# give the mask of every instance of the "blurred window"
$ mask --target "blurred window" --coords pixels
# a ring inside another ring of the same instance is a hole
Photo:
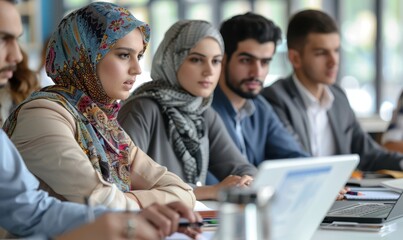
[[[278,79],[293,73],[287,58],[287,51],[285,38],[288,19],[294,13],[303,9],[321,9],[336,19],[340,28],[341,38],[341,57],[338,81],[345,90],[351,105],[358,116],[369,116],[378,113],[385,120],[389,120],[399,94],[403,87],[403,45],[402,41],[403,33],[400,29],[403,24],[403,3],[399,0],[367,0],[363,1],[341,0],[334,1],[329,0],[195,0],[107,0],[129,8],[137,18],[149,23],[151,27],[151,43],[142,63],[143,71],[140,82],[149,80],[149,73],[151,66],[151,59],[168,28],[179,19],[200,19],[209,21],[218,28],[222,21],[234,15],[252,11],[260,14],[274,21],[283,31],[283,41],[277,46],[277,50],[270,67],[270,72],[265,82],[266,86]],[[63,0],[65,13],[69,12],[93,1],[94,0]],[[380,41],[381,51],[377,51],[376,45]],[[380,32],[377,28],[378,22],[382,23]],[[381,2],[380,10],[374,5]],[[381,13],[377,16],[377,11]],[[383,53],[380,57],[378,53]]]

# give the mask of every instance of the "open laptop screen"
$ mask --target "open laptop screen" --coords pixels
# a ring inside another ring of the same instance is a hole
[[[292,225],[299,224],[296,220],[296,216],[301,216],[306,214],[306,206],[309,206],[312,199],[317,197],[315,195],[319,194],[319,190],[322,184],[324,184],[331,170],[331,166],[325,166],[321,167],[315,167],[303,169],[292,170],[286,174],[283,181],[279,186],[276,192],[276,197],[273,202],[271,210],[272,218],[272,225],[276,227],[273,230],[272,235],[274,239],[284,239],[285,235],[289,230],[289,226]]]
[[[346,183],[354,168],[358,165],[359,155],[340,155],[338,156],[291,159],[269,160],[264,162],[260,165],[252,187],[257,189],[260,187],[271,186],[275,192],[269,215],[271,220],[272,240],[283,239],[292,239],[307,240],[312,238],[312,236],[335,200],[338,193]]]

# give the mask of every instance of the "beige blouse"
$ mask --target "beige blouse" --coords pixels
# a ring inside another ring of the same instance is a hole
[[[50,101],[41,99],[29,102],[22,107],[19,114],[16,127],[11,139],[17,147],[30,171],[51,189],[49,192],[56,197],[70,201],[83,203],[86,196],[90,196],[90,202],[95,205],[101,204],[111,208],[136,210],[156,202],[163,204],[180,200],[190,207],[194,208],[195,198],[191,187],[185,183],[177,176],[169,171],[164,167],[156,163],[142,151],[133,144],[130,156],[131,164],[131,173],[132,193],[138,200],[140,205],[120,191],[115,185],[104,181],[102,177],[92,166],[89,160],[75,139],[76,125],[73,117],[65,108],[58,104]]]

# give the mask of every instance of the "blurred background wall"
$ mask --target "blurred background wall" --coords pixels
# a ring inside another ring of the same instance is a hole
[[[168,27],[180,19],[203,19],[211,22],[219,28],[221,21],[234,15],[251,11],[261,14],[271,19],[281,27],[284,37],[289,17],[297,11],[309,8],[320,9],[330,14],[339,24],[341,35],[341,61],[338,81],[345,90],[349,98],[350,103],[366,129],[371,132],[380,132],[384,130],[391,117],[398,95],[403,87],[403,13],[403,1],[397,0],[115,0],[110,1],[129,8],[136,17],[150,24],[152,31],[150,46],[142,63],[143,73],[137,84],[150,80],[149,75],[152,56]],[[23,18],[25,33],[21,40],[23,47],[28,51],[32,68],[36,69],[40,62],[40,53],[46,40],[56,27],[59,21],[68,13],[91,2],[91,0],[21,0],[19,6]],[[272,63],[265,84],[268,85],[280,77],[289,75],[291,71],[286,52],[286,42],[283,38]]]

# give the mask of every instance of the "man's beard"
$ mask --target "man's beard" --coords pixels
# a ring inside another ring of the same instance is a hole
[[[230,89],[239,96],[243,98],[250,99],[256,98],[259,93],[250,92],[246,92],[242,90],[241,85],[248,82],[258,82],[262,87],[263,83],[259,79],[253,78],[245,79],[241,80],[241,81],[238,86],[236,86],[230,81],[229,72],[228,68],[226,69],[225,80],[226,84],[228,87]]]

